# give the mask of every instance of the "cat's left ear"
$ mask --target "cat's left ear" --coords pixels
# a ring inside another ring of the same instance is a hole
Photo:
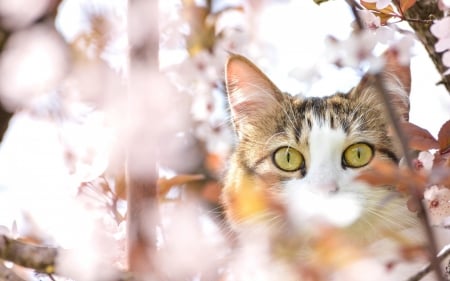
[[[238,136],[244,135],[248,132],[248,128],[260,126],[261,122],[278,110],[280,110],[280,103],[284,97],[280,90],[274,84],[259,68],[243,56],[237,55],[231,55],[227,62],[225,70],[225,80],[229,103],[234,126]]]
[[[409,99],[411,84],[411,77],[410,64],[402,64],[399,60],[397,51],[393,50],[387,50],[383,56],[385,63],[381,73],[381,82],[382,82],[390,101],[397,113],[398,118],[403,121],[409,121],[409,114],[410,106]],[[375,79],[372,74],[366,74],[362,79],[358,86],[351,91],[350,95],[355,96],[361,99],[364,99],[373,104],[373,102],[377,102],[378,98],[377,87]]]

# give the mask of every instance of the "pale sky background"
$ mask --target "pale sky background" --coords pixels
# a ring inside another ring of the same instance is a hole
[[[333,1],[321,6],[315,5],[312,0],[285,1],[264,11],[257,32],[260,39],[271,43],[277,51],[278,62],[263,69],[274,82],[283,90],[295,93],[309,88],[288,76],[290,72],[295,67],[309,68],[323,55],[325,37],[330,34],[342,39],[348,37],[352,16],[344,1]],[[45,200],[52,200],[52,195],[63,193],[68,190],[60,187],[69,183],[69,187],[76,187],[76,179],[66,176],[64,159],[60,156],[62,148],[54,128],[48,124],[21,115],[15,117],[4,141],[0,147],[0,193],[15,191],[13,196],[0,196],[0,207],[4,208],[14,202],[23,202],[40,210],[46,206]],[[421,46],[417,45],[414,51],[415,55],[412,60],[411,122],[427,129],[436,136],[441,124],[450,119],[450,96],[442,86],[435,87],[440,78]],[[87,26],[83,9],[95,2],[95,6],[109,6],[106,10],[122,10],[118,14],[123,17],[126,1],[122,0],[65,0],[57,25],[68,38],[72,38]],[[358,81],[349,71],[340,71],[331,67],[323,71],[324,78],[318,81],[304,94],[311,95],[329,95],[338,90],[346,90]],[[19,207],[14,210],[0,210],[0,224],[11,226],[11,217],[18,217]],[[94,128],[78,128],[80,135],[93,135],[92,140],[102,138]],[[48,214],[55,214],[55,210],[48,210],[41,215],[43,220],[49,220]],[[120,52],[124,47],[122,40],[115,46]],[[113,56],[111,60],[118,60],[120,65],[121,59]],[[23,194],[29,195],[25,201]],[[162,61],[171,59],[162,57]]]
[[[351,29],[350,27],[353,17],[345,1],[330,1],[319,6],[311,0],[304,0],[300,1],[279,1],[279,4],[273,4],[262,12],[259,30],[255,30],[261,40],[269,42],[277,50],[278,62],[265,70],[269,76],[281,89],[294,94],[299,92],[312,96],[319,96],[332,94],[337,90],[345,91],[359,81],[350,70],[338,70],[332,67],[323,70],[322,79],[314,83],[312,87],[306,87],[294,79],[289,77],[290,71],[297,67],[307,69],[313,66],[323,54],[325,46],[324,41],[326,36],[331,35],[340,39],[346,39]],[[421,44],[417,43],[414,49],[411,63],[412,69],[412,84],[410,121],[429,130],[436,137],[441,124],[450,119],[450,96],[443,86],[434,86],[439,80],[439,76]],[[88,7],[92,0],[66,0],[60,17],[57,23],[67,38],[72,38],[78,32],[87,26],[83,8]],[[126,1],[120,0],[96,0],[96,6],[115,6],[124,9]],[[170,7],[169,2],[179,2],[175,0],[170,1],[163,1],[164,8]],[[170,61],[175,59],[162,57],[161,61]],[[242,1],[234,0],[226,3],[239,3]],[[167,56],[174,56],[173,52]]]

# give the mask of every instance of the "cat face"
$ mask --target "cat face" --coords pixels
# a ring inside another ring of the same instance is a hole
[[[383,105],[379,100],[373,78],[367,76],[348,94],[337,94],[322,98],[309,98],[295,97],[281,92],[260,70],[244,57],[233,55],[228,61],[226,69],[226,82],[232,119],[238,138],[238,142],[235,153],[232,158],[224,189],[223,197],[228,217],[232,223],[237,224],[281,210],[286,213],[289,220],[300,221],[310,215],[309,203],[317,196],[351,198],[355,204],[354,208],[361,210],[356,220],[362,217],[367,221],[375,218],[383,210],[375,210],[382,200],[386,199],[392,191],[387,188],[374,188],[355,181],[355,177],[377,159],[398,162],[400,157],[395,139],[389,133],[389,122],[386,117]],[[399,119],[407,119],[408,105],[408,79],[392,75],[388,68],[382,75],[392,102],[397,105]],[[391,202],[404,211],[404,203]],[[395,210],[391,216],[397,215]]]

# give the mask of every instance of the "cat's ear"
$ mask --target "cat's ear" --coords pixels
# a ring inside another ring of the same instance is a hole
[[[399,120],[408,121],[410,108],[409,97],[411,85],[411,72],[409,63],[407,64],[401,63],[398,58],[398,53],[394,50],[387,50],[383,56],[385,63],[380,75],[381,75],[381,80],[391,103],[396,111]],[[354,88],[350,94],[355,97],[364,100],[373,104],[378,102],[379,104],[377,89],[376,80],[373,75],[367,74],[362,79],[358,86]]]
[[[268,77],[251,62],[243,56],[237,55],[231,55],[226,64],[225,73],[225,81],[232,118],[236,130],[239,136],[245,126],[260,123],[263,117],[267,117],[279,108],[281,102],[284,94],[272,83]]]

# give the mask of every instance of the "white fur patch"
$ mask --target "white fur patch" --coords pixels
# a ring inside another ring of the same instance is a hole
[[[342,166],[342,154],[347,145],[345,132],[341,129],[333,129],[326,123],[320,126],[316,119],[309,136],[309,155],[306,167],[306,174],[304,178],[292,180],[286,183],[284,188],[286,197],[285,199],[289,215],[293,223],[301,227],[317,223],[326,223],[341,227],[347,226],[354,222],[362,213],[364,201],[356,191],[361,189],[358,183],[352,182],[356,172],[351,169],[344,169]]]

